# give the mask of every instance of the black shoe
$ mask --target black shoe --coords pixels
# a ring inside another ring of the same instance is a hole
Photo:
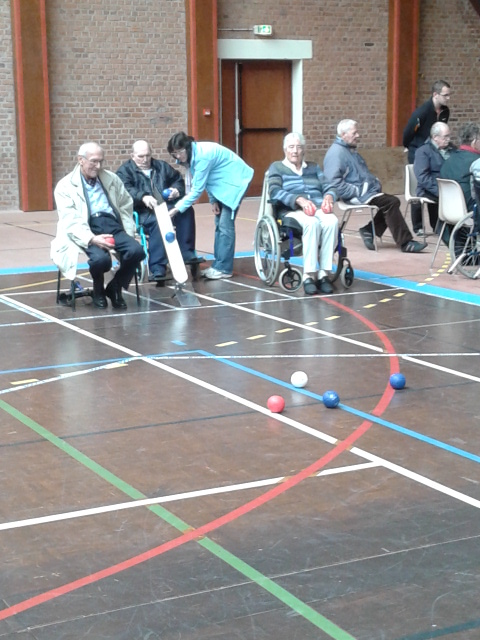
[[[317,290],[320,293],[327,294],[331,294],[334,290],[332,285],[327,276],[324,276],[324,277],[318,280],[317,280],[316,284]]]
[[[371,250],[375,250],[374,238],[373,233],[372,224],[370,223],[367,225],[359,229],[359,233],[367,249]]]
[[[127,305],[121,294],[121,288],[116,286],[109,283],[105,290],[106,295],[111,301],[112,307],[116,309],[126,309]]]
[[[313,295],[317,293],[317,287],[313,279],[314,278],[309,277],[305,279],[303,283],[304,291],[306,295]]]
[[[403,245],[401,248],[402,252],[414,253],[418,253],[420,252],[428,246],[427,243],[422,243],[412,240]]]
[[[158,282],[165,281],[167,278],[165,272],[159,272],[157,273],[149,274],[148,281],[151,282]]]
[[[107,300],[104,294],[93,294],[92,297],[92,302],[95,307],[101,309],[106,309],[107,307]]]
[[[194,256],[196,255],[184,258],[184,261],[186,265],[193,265],[200,264],[206,262],[206,259],[202,256]]]

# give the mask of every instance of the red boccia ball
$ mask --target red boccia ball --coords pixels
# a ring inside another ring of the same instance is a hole
[[[280,413],[284,410],[285,406],[285,401],[282,396],[274,395],[269,398],[267,402],[267,406],[271,412],[276,413]]]

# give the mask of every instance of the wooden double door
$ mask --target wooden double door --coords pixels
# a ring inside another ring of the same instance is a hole
[[[221,126],[222,144],[233,150],[253,168],[255,173],[247,196],[257,196],[261,194],[264,174],[271,162],[283,159],[283,137],[291,130],[292,116],[292,66],[290,61],[241,61],[223,60],[221,67]]]

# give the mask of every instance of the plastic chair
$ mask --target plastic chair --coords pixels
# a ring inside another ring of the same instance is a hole
[[[374,229],[374,218],[379,208],[372,204],[355,204],[347,203],[341,200],[336,203],[339,209],[343,212],[343,215],[339,225],[341,229],[345,230],[348,222],[350,218],[352,212],[356,211],[360,212],[368,210],[370,212],[372,228]],[[374,232],[373,234],[373,239],[375,251],[378,251],[377,240]]]
[[[447,224],[455,225],[468,215],[465,199],[462,189],[459,183],[453,180],[437,178],[439,193],[439,206],[438,210],[439,220],[443,222],[429,268],[432,268],[436,257],[441,240]]]
[[[417,179],[414,170],[414,164],[407,164],[405,167],[405,199],[406,203],[405,214],[405,218],[407,217],[408,207],[414,203],[418,203],[421,205],[422,217],[422,224],[423,234],[425,237],[425,204],[434,203],[434,201],[423,196],[416,196],[417,184]]]

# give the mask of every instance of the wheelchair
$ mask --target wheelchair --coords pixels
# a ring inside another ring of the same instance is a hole
[[[280,220],[276,218],[273,205],[268,198],[268,179],[266,174],[264,181],[257,223],[254,236],[254,258],[256,271],[261,280],[268,286],[273,286],[277,280],[283,290],[290,292],[296,291],[302,286],[302,271],[290,264],[293,257],[302,255],[302,229],[296,220],[287,218]],[[349,288],[354,282],[354,270],[347,256],[347,251],[343,243],[343,229],[346,223],[344,219],[339,228],[337,241],[334,252],[333,272],[329,279],[332,283],[339,278],[345,288]],[[283,259],[284,268],[280,273]]]
[[[452,264],[447,271],[452,274],[457,270],[463,275],[472,279],[477,279],[480,274],[480,216],[477,197],[477,202],[469,213],[455,225],[451,233],[449,243],[449,248]]]

